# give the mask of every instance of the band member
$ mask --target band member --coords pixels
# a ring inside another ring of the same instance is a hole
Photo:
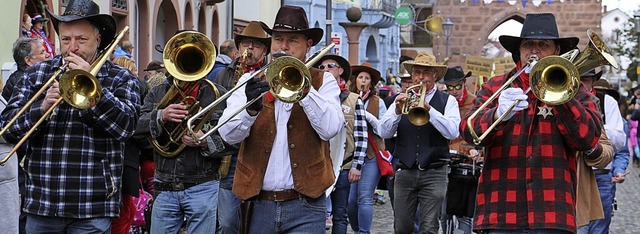
[[[560,38],[558,33],[555,17],[552,13],[539,13],[526,16],[520,36],[499,36],[500,44],[511,53],[516,67],[505,75],[494,77],[484,84],[478,93],[472,109],[464,118],[460,126],[461,134],[467,142],[473,142],[472,130],[479,134],[485,133],[488,127],[504,114],[505,118],[478,144],[485,147],[486,153],[478,187],[476,216],[474,229],[499,233],[525,229],[542,233],[574,233],[576,229],[576,181],[576,153],[584,150],[587,158],[600,156],[603,147],[598,143],[602,127],[594,97],[583,86],[579,87],[575,96],[563,104],[551,105],[538,100],[532,92],[525,92],[530,86],[530,81],[528,62],[554,55],[558,55],[575,48],[579,40],[575,37]],[[488,100],[506,81],[524,67],[525,68],[510,86],[492,100]],[[480,110],[478,116],[471,120],[469,116],[477,110],[481,104],[489,102],[488,107]],[[467,126],[467,121],[471,121],[472,129]],[[513,111],[507,112],[514,105]]]
[[[285,103],[269,94],[232,117],[233,113],[244,105],[246,101],[260,96],[269,89],[268,83],[255,77],[250,79],[244,89],[238,89],[227,101],[228,107],[221,119],[233,118],[219,129],[220,133],[229,144],[241,143],[233,186],[233,193],[243,201],[250,220],[244,219],[243,228],[248,224],[248,233],[273,233],[277,232],[290,233],[325,233],[325,190],[335,181],[327,141],[336,135],[343,126],[344,117],[340,109],[339,88],[331,74],[311,67],[311,83],[308,94],[297,103]],[[319,28],[310,28],[304,9],[296,6],[283,5],[279,10],[275,18],[273,29],[264,28],[271,36],[271,54],[283,53],[303,61],[312,46],[317,44],[322,38],[323,30]],[[242,82],[250,78],[246,73],[239,81]]]
[[[346,233],[348,221],[347,208],[351,184],[356,183],[361,179],[363,166],[365,160],[367,149],[367,126],[364,105],[358,94],[351,92],[345,87],[351,73],[351,67],[346,59],[338,55],[332,54],[327,54],[320,59],[314,67],[316,67],[332,74],[341,90],[340,97],[341,105],[345,120],[345,126],[338,135],[331,139],[330,143],[332,160],[334,161],[334,172],[338,170],[336,183],[333,191],[329,190],[330,198],[327,202],[328,215],[332,214],[332,233]]]
[[[251,21],[241,33],[234,33],[234,40],[241,54],[220,72],[214,82],[223,86],[228,90],[232,89],[243,74],[248,73],[261,68],[266,64],[265,59],[270,49],[271,39],[261,25],[264,23],[257,21]],[[234,178],[239,144],[227,148],[230,154],[228,157],[220,167],[228,167],[227,175],[221,179],[218,197],[218,220],[221,233],[232,233],[234,234],[239,232],[238,212],[241,202],[232,192],[232,186]]]
[[[185,219],[187,233],[215,233],[219,177],[218,169],[225,145],[219,135],[213,134],[201,141],[196,140],[204,135],[203,129],[199,130],[193,135],[186,131],[186,119],[194,114],[198,108],[189,108],[195,104],[192,100],[198,100],[198,105],[203,108],[211,103],[226,91],[223,87],[216,84],[214,88],[204,83],[196,84],[193,90],[185,91],[181,90],[176,92],[184,92],[194,99],[178,95],[165,106],[158,105],[165,102],[164,97],[181,88],[174,85],[175,76],[169,75],[166,81],[152,89],[146,97],[142,108],[136,135],[145,135],[160,141],[161,145],[175,129],[182,129],[186,132],[181,137],[181,141],[185,147],[174,157],[165,157],[160,149],[154,147],[155,175],[154,187],[156,191],[151,220],[151,233],[178,233]],[[215,126],[225,106],[220,106],[204,126]]]
[[[349,194],[348,208],[349,220],[352,230],[366,233],[370,232],[373,219],[374,204],[373,195],[380,179],[380,173],[376,157],[376,153],[373,146],[369,145],[367,151],[367,156],[364,160],[364,164],[360,180],[352,184]],[[375,85],[381,80],[381,76],[380,72],[371,67],[371,63],[365,62],[361,65],[352,66],[352,72],[350,86],[350,91],[359,94],[364,102],[366,113],[366,118],[368,125],[368,141],[374,143],[379,150],[385,150],[384,140],[379,136],[377,128],[378,124],[378,118],[384,115],[387,109],[382,99],[376,93]]]
[[[412,233],[414,220],[419,202],[420,216],[420,232],[437,233],[439,228],[438,217],[445,197],[447,182],[447,167],[449,156],[449,141],[459,136],[458,127],[460,120],[458,104],[454,97],[440,91],[436,87],[436,82],[442,78],[446,72],[446,66],[437,64],[435,56],[422,52],[417,55],[414,61],[405,63],[405,68],[410,71],[414,86],[422,83],[426,97],[421,97],[418,90],[414,90],[418,99],[424,98],[424,107],[430,116],[428,123],[423,126],[414,126],[406,115],[402,115],[402,106],[407,105],[415,106],[407,100],[407,93],[399,94],[389,108],[395,111],[388,111],[382,118],[378,130],[383,138],[390,138],[397,132],[395,155],[399,160],[395,176],[394,189],[394,210],[403,212],[394,212],[395,223],[395,233]]]
[[[26,233],[104,233],[109,232],[111,219],[118,216],[121,202],[120,190],[122,179],[124,142],[132,136],[138,117],[136,107],[140,105],[137,80],[129,71],[108,61],[101,64],[95,62],[108,55],[99,56],[101,51],[107,48],[116,35],[116,21],[112,16],[100,13],[99,6],[91,0],[70,0],[61,16],[47,10],[61,42],[61,54],[50,60],[33,65],[25,71],[24,82],[18,82],[7,107],[2,113],[3,126],[14,116],[18,118],[3,137],[12,141],[23,138],[28,130],[38,128],[28,140],[28,148],[24,166],[27,173],[25,201],[23,211],[27,213]],[[91,108],[78,109],[65,102],[54,106],[61,97],[59,85],[55,81],[47,90],[44,99],[40,99],[30,106],[25,105],[31,97],[42,94],[36,92],[51,78],[58,69],[62,69],[63,65],[70,69],[91,70],[92,66],[100,66],[100,70],[95,76],[100,87],[94,87],[104,94]],[[35,121],[41,118],[49,108],[55,108],[53,113],[40,126],[35,126]],[[26,106],[27,111],[18,117],[17,111]]]

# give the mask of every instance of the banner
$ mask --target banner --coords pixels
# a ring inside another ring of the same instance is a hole
[[[510,57],[504,57],[500,58],[495,58],[494,60],[495,68],[494,75],[502,75],[511,70],[515,67],[515,63],[514,63],[512,58]]]
[[[466,62],[464,70],[468,72],[468,70],[472,72],[474,76],[479,76],[490,77],[492,76],[493,66],[493,59],[481,57],[482,56],[476,56],[470,55],[466,57]]]

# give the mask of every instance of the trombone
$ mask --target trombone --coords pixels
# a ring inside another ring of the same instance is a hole
[[[304,98],[308,93],[311,85],[311,76],[309,68],[336,45],[332,43],[310,57],[312,58],[304,64],[296,58],[289,56],[278,57],[261,69],[254,72],[242,83],[238,84],[233,88],[190,118],[187,120],[187,126],[190,132],[195,136],[195,132],[193,128],[193,123],[205,113],[216,107],[223,101],[230,97],[235,91],[244,86],[252,78],[266,70],[266,77],[270,87],[270,90],[251,100],[233,113],[229,118],[219,122],[217,125],[196,140],[201,141],[218,130],[222,126],[228,122],[234,117],[244,110],[253,103],[260,100],[269,91],[282,102],[291,103],[297,102]],[[203,119],[200,121],[207,121]]]
[[[103,52],[99,58],[92,64],[90,72],[79,69],[74,69],[67,71],[68,63],[65,64],[51,76],[26,104],[16,114],[0,131],[0,135],[4,134],[13,123],[25,112],[52,83],[56,81],[57,76],[62,73],[59,83],[59,87],[61,96],[43,115],[25,135],[21,138],[19,142],[15,144],[11,151],[0,161],[0,165],[4,165],[8,160],[35,131],[42,122],[50,116],[53,111],[63,100],[70,105],[79,109],[86,109],[95,106],[102,96],[100,85],[96,77],[103,64],[107,61],[112,53],[129,28],[128,26],[125,26],[111,43]]]
[[[580,83],[579,76],[590,70],[603,65],[608,65],[618,69],[618,65],[605,43],[595,32],[588,30],[589,45],[581,52],[576,48],[559,56],[548,56],[535,62],[536,59],[531,59],[518,71],[511,77],[487,100],[477,109],[471,114],[467,120],[467,126],[471,135],[474,139],[474,144],[479,145],[482,141],[513,109],[521,100],[517,101],[491,125],[487,129],[482,135],[478,136],[472,125],[473,119],[495,99],[505,89],[527,68],[531,68],[530,78],[531,86],[531,90],[538,99],[543,102],[550,105],[558,105],[563,104],[572,99],[577,93]]]

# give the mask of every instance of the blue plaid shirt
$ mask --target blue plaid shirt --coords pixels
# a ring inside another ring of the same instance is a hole
[[[123,162],[124,141],[133,135],[138,117],[137,108],[140,104],[138,80],[127,70],[107,61],[101,68],[96,76],[103,95],[95,107],[83,110],[77,109],[64,102],[57,106],[52,115],[45,120],[29,138],[24,166],[27,174],[24,212],[45,216],[74,218],[117,217],[119,213]],[[17,84],[7,107],[2,113],[3,127],[27,102],[34,95],[42,96],[10,127],[4,137],[10,141],[22,138],[26,133],[45,112],[41,107],[44,95],[36,93],[61,65],[62,57],[57,55],[53,60],[40,63],[28,68],[22,80]]]

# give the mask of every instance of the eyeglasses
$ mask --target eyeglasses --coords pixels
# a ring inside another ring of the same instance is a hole
[[[261,42],[256,40],[246,39],[244,39],[239,43],[243,44],[241,45],[247,47],[252,44],[253,44],[254,48],[255,47],[261,48],[265,46],[266,45]]]
[[[340,66],[334,63],[331,63],[327,64],[323,64],[317,67],[320,69],[323,70],[326,68],[331,69],[336,68],[340,68]]]
[[[453,89],[457,90],[461,90],[463,87],[463,85],[462,84],[458,84],[456,85],[446,85],[447,89],[450,91],[455,90]]]

